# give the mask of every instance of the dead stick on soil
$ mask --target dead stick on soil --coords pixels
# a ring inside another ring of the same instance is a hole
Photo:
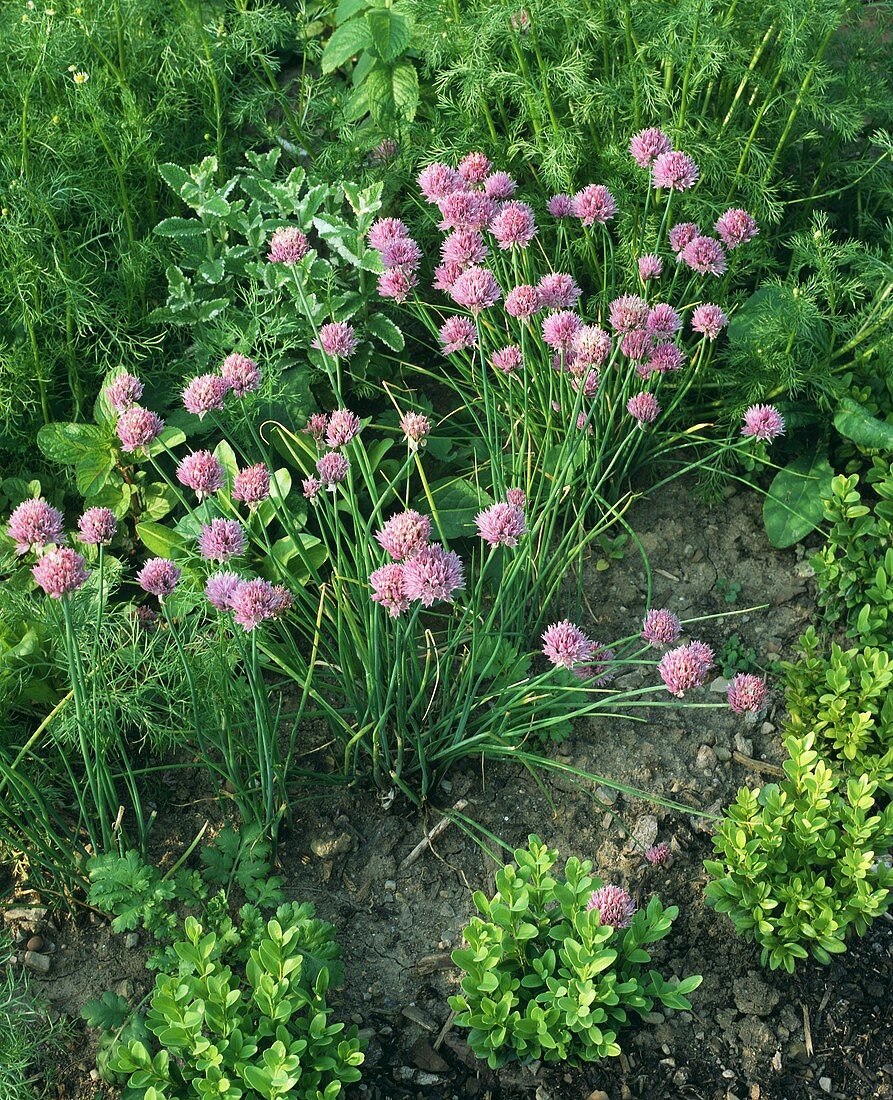
[[[451,1011],[441,1030],[433,1044],[433,1048],[436,1052],[440,1048],[447,1034],[452,1027],[453,1022],[455,1015],[455,1011]]]
[[[444,816],[416,846],[402,862],[399,867],[401,871],[406,870],[416,862],[420,856],[452,823],[452,817]],[[460,799],[452,808],[454,812],[461,812],[468,804],[467,799]]]
[[[802,1011],[804,1031],[804,1035],[806,1051],[809,1058],[813,1057],[814,1052],[810,1022],[809,1010],[807,1006],[804,1002],[800,1002],[800,1006]]]
[[[759,773],[781,777],[785,775],[784,770],[780,767],[767,762],[755,759],[735,750],[732,754],[733,759],[737,762],[751,768]]]

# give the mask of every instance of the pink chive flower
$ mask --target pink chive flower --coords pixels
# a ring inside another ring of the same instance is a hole
[[[611,192],[603,185],[590,184],[575,194],[573,198],[573,212],[575,217],[579,219],[584,226],[590,226],[596,223],[605,224],[617,214],[617,204]]]
[[[609,307],[609,323],[615,331],[625,333],[644,328],[647,322],[650,309],[646,301],[637,295],[624,295],[612,301]]]
[[[358,341],[354,327],[345,322],[331,322],[321,326],[318,332],[318,339],[314,341],[313,346],[319,348],[328,356],[339,358],[349,358],[356,352]]]
[[[543,304],[539,290],[531,285],[522,284],[510,290],[505,299],[505,310],[509,315],[518,319],[526,319],[534,315],[542,308]]]
[[[224,400],[230,388],[230,384],[221,375],[208,373],[197,377],[187,385],[182,394],[183,404],[187,411],[203,419],[206,414],[223,408]]]
[[[571,671],[578,679],[589,682],[593,687],[603,687],[612,681],[616,675],[616,669],[612,664],[615,657],[614,651],[596,642],[593,647],[593,652],[587,664],[577,666]]]
[[[328,415],[323,413],[315,413],[310,416],[302,431],[305,434],[311,435],[315,439],[317,443],[321,443],[326,434],[328,423]]]
[[[455,552],[445,550],[440,543],[434,543],[424,547],[413,557],[405,561],[403,568],[405,593],[412,602],[417,600],[425,607],[431,607],[436,601],[452,602],[453,593],[465,586],[461,561]]]
[[[513,374],[522,368],[523,364],[521,349],[516,345],[509,345],[493,353],[490,362],[493,367],[507,375]]]
[[[323,487],[323,482],[312,476],[302,480],[302,486],[303,496],[312,503],[315,503],[317,496]]]
[[[181,569],[168,559],[157,557],[148,560],[143,566],[136,576],[137,581],[143,590],[162,599],[173,592],[181,576]]]
[[[281,611],[283,598],[282,593],[277,591],[276,587],[265,580],[257,578],[249,581],[243,581],[235,587],[230,599],[230,605],[233,611],[234,621],[247,632],[251,632],[264,621],[275,618]]]
[[[679,618],[671,611],[667,609],[651,609],[645,614],[641,635],[643,639],[656,649],[673,644],[681,636],[681,624]]]
[[[442,292],[449,293],[456,280],[466,269],[466,265],[455,261],[450,261],[437,266],[434,271],[434,278],[432,284],[433,288]]]
[[[232,498],[245,504],[253,510],[270,496],[270,471],[264,463],[259,463],[239,471],[234,480],[232,490]]]
[[[438,206],[442,216],[439,226],[443,230],[455,229],[480,230],[486,227],[496,212],[496,202],[484,193],[469,191],[456,191],[439,201]]]
[[[482,184],[490,173],[492,167],[490,159],[484,154],[480,152],[472,152],[463,157],[458,166],[458,173],[467,184]]]
[[[738,673],[727,687],[727,697],[729,705],[735,713],[758,713],[765,707],[767,696],[766,683],[754,674]]]
[[[742,436],[752,437],[760,441],[769,442],[785,433],[785,423],[780,413],[772,406],[758,404],[750,407],[744,412],[744,425],[741,431]]]
[[[151,631],[156,628],[159,617],[159,613],[154,609],[146,605],[141,605],[134,609],[134,616],[140,628],[147,631]]]
[[[269,262],[290,265],[298,263],[308,252],[310,247],[308,239],[304,233],[297,227],[289,226],[276,229],[271,238],[267,258]]]
[[[516,181],[507,173],[503,171],[495,171],[484,180],[484,192],[487,196],[496,201],[502,201],[512,198],[517,188]]]
[[[739,208],[732,208],[722,214],[715,224],[715,230],[729,251],[753,239],[759,232],[759,227],[756,221],[746,210]]]
[[[526,518],[522,508],[507,502],[498,502],[481,511],[476,517],[475,522],[481,539],[493,546],[501,546],[516,547],[519,539],[526,533]]]
[[[427,546],[431,531],[431,523],[429,518],[415,510],[411,509],[391,516],[376,534],[375,538],[390,557],[397,562],[414,556]]]
[[[223,362],[220,369],[221,376],[228,384],[235,396],[239,398],[250,392],[254,392],[259,388],[261,378],[260,371],[256,363],[247,357],[238,353],[232,353]]]
[[[672,144],[669,137],[659,128],[652,127],[644,129],[633,136],[630,141],[629,150],[632,157],[641,168],[649,168],[659,156],[670,153],[672,149]]]
[[[572,670],[575,666],[588,663],[595,649],[595,643],[577,626],[567,619],[549,625],[542,635],[543,653],[553,666]]]
[[[542,277],[537,287],[542,307],[553,309],[566,309],[574,307],[583,293],[571,275],[560,273],[553,273]]]
[[[572,386],[575,391],[579,391],[582,387],[583,398],[590,399],[595,397],[600,387],[601,375],[598,368],[591,368],[585,374],[574,377],[572,381]]]
[[[400,425],[410,450],[415,451],[424,445],[431,431],[431,422],[427,416],[409,410],[401,416]]]
[[[112,542],[117,530],[117,521],[112,511],[105,507],[93,507],[85,511],[78,519],[79,538],[81,542],[88,544],[106,546]]]
[[[479,265],[490,252],[480,232],[473,230],[453,230],[444,240],[441,245],[441,257],[445,265],[458,264],[460,269],[451,281],[455,281],[455,277],[467,268]]]
[[[611,348],[611,337],[604,329],[594,325],[584,325],[577,332],[572,343],[576,364],[581,367],[601,366],[608,358]]]
[[[550,215],[558,219],[563,219],[568,218],[574,215],[574,200],[569,194],[559,193],[550,198],[547,205],[547,209]]]
[[[716,276],[723,274],[727,268],[726,257],[721,243],[714,238],[699,236],[690,241],[685,247],[681,254],[682,261],[690,268],[700,274],[708,274]]]
[[[587,911],[598,911],[600,924],[617,929],[628,928],[631,924],[636,911],[636,907],[631,897],[626,890],[618,886],[608,884],[593,892],[587,904]]]
[[[10,516],[7,532],[16,544],[16,554],[20,556],[31,550],[41,549],[48,544],[57,544],[63,539],[63,517],[61,512],[40,498],[23,501],[15,508]]]
[[[410,606],[410,601],[405,590],[403,565],[397,562],[393,562],[385,565],[373,571],[369,577],[372,601],[378,603],[387,610],[391,617],[396,618]]]
[[[630,398],[627,403],[627,411],[638,423],[640,427],[654,422],[662,410],[660,405],[652,393],[642,392]]]
[[[357,415],[346,409],[340,409],[332,412],[328,418],[326,430],[326,443],[333,450],[344,446],[357,436],[361,428],[361,421]]]
[[[316,467],[320,479],[327,491],[335,492],[337,485],[343,481],[347,476],[349,468],[349,463],[343,454],[338,451],[332,451],[322,456],[317,462]]]
[[[74,550],[67,547],[57,547],[44,554],[32,569],[32,573],[37,584],[52,598],[59,599],[83,586],[88,576],[84,558]]]
[[[640,278],[644,281],[648,281],[660,277],[663,270],[663,261],[657,254],[646,254],[638,258],[637,265]]]
[[[232,609],[232,602],[235,591],[243,581],[238,575],[227,571],[219,571],[208,578],[204,590],[206,597],[213,607],[220,611],[226,611]]]
[[[243,528],[238,521],[217,518],[202,526],[198,541],[199,552],[205,560],[223,562],[242,555],[245,549],[245,538]]]
[[[395,159],[399,152],[399,147],[396,141],[390,138],[384,138],[376,147],[370,151],[369,156],[370,162],[376,165],[380,165],[385,164]]]
[[[697,223],[689,222],[678,223],[672,227],[669,233],[669,241],[672,251],[677,254],[677,260],[681,258],[680,255],[688,244],[697,237],[701,236],[700,228]]]
[[[647,367],[649,373],[666,373],[678,370],[683,366],[686,358],[685,354],[675,344],[667,343],[659,346],[654,350],[648,360]]]
[[[461,350],[475,347],[477,343],[477,332],[475,324],[467,318],[455,315],[447,319],[439,332],[439,337],[444,355],[448,355]]]
[[[650,311],[645,326],[646,332],[651,336],[655,343],[663,343],[672,339],[682,326],[681,318],[675,309],[666,303],[657,303]]]
[[[398,269],[412,271],[418,270],[422,257],[422,251],[416,242],[409,238],[400,238],[385,244],[380,253],[383,266],[387,269]]]
[[[536,235],[537,229],[532,208],[526,202],[510,201],[504,204],[490,223],[489,229],[495,238],[499,249],[526,248]]]
[[[159,436],[164,427],[164,421],[155,413],[140,406],[134,406],[121,414],[116,427],[116,431],[123,451],[131,453],[147,446]]]
[[[643,360],[654,348],[654,343],[651,336],[645,330],[636,330],[624,333],[620,342],[621,353],[633,361]]]
[[[663,841],[647,848],[643,854],[647,862],[653,866],[666,866],[669,862],[671,858],[671,850],[668,844]]]
[[[417,178],[418,185],[427,202],[433,204],[437,203],[457,190],[465,187],[465,183],[457,170],[441,163],[435,162],[426,166],[419,174]]]
[[[583,326],[578,314],[565,310],[549,314],[542,323],[542,338],[547,345],[557,349],[566,349],[570,348],[576,335]]]
[[[381,251],[385,245],[395,240],[409,238],[409,231],[404,222],[396,218],[378,218],[367,233],[367,240],[371,248]]]
[[[398,303],[404,303],[411,292],[418,284],[418,278],[414,273],[402,268],[395,268],[386,271],[378,277],[378,292],[381,297],[392,299]]]
[[[457,304],[468,309],[475,314],[493,305],[501,297],[501,291],[494,275],[488,268],[472,267],[460,275],[452,285],[450,295]]]
[[[525,9],[521,9],[510,16],[510,26],[520,35],[526,35],[530,31],[531,22],[529,13]]]
[[[695,162],[686,154],[678,151],[660,153],[651,165],[652,181],[654,188],[681,191],[688,190],[693,187],[699,176],[699,169]]]
[[[712,660],[712,650],[702,643],[691,643],[666,652],[658,665],[658,671],[668,691],[679,698],[683,697],[686,690],[702,686],[706,679]]]
[[[512,505],[522,509],[526,508],[526,495],[522,489],[518,488],[514,488],[506,490],[506,501]]]
[[[696,307],[692,313],[691,326],[693,330],[702,334],[712,341],[716,339],[720,333],[728,324],[729,319],[725,312],[717,305],[706,303]]]
[[[178,481],[195,492],[200,501],[221,489],[224,482],[224,469],[218,459],[208,450],[200,450],[186,456],[179,464],[176,471]]]
[[[105,393],[107,399],[113,410],[120,414],[135,406],[143,394],[143,384],[137,377],[125,371],[118,374],[106,388]]]
[[[277,605],[274,611],[273,618],[278,620],[293,608],[294,598],[291,592],[284,585],[278,584],[273,586],[273,592],[277,601]]]

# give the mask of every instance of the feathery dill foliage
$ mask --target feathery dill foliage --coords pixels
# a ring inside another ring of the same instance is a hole
[[[269,135],[281,117],[296,119],[303,110],[286,81],[277,86],[277,51],[295,40],[295,17],[279,3],[201,5],[193,0],[87,0],[29,4],[23,0],[0,5],[0,27],[5,53],[0,68],[0,226],[0,450],[28,450],[37,425],[60,417],[77,419],[88,411],[99,380],[109,367],[157,358],[162,333],[146,320],[151,306],[163,301],[163,257],[151,231],[177,203],[157,175],[158,162],[216,154],[222,174],[242,155],[239,128],[249,126]]]
[[[874,149],[868,133],[891,124],[893,101],[882,10],[848,0],[683,0],[677,2],[582,0],[571,8],[562,0],[408,0],[420,40],[420,53],[439,92],[440,106],[432,152],[479,147],[525,161],[550,189],[563,190],[596,178],[607,182],[631,131],[659,124],[698,162],[710,192],[742,203],[763,223],[780,220],[784,199],[811,197],[854,183],[889,149],[889,138],[881,133]],[[859,204],[851,204],[852,223],[864,226],[889,212],[893,185],[877,186],[874,180],[871,195],[859,191]]]

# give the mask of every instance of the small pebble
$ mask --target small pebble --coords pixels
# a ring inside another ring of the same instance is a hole
[[[40,952],[44,947],[45,942],[42,936],[36,935],[38,936],[33,936],[27,941],[26,948],[28,952]]]
[[[819,1077],[819,1087],[826,1093],[831,1093],[832,1089],[832,1082],[830,1078],[826,1076]]]
[[[37,973],[41,973],[45,974],[49,972],[51,964],[51,960],[47,955],[39,953],[35,951],[26,951],[23,960],[25,967]]]

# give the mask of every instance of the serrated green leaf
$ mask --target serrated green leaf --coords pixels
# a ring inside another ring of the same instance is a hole
[[[338,27],[332,35],[324,49],[321,61],[323,73],[330,73],[342,66],[354,56],[370,46],[372,41],[370,28],[363,18],[354,18]]]
[[[399,352],[404,349],[405,343],[403,334],[399,327],[383,314],[374,314],[367,319],[366,324],[367,329],[383,343],[393,351]]]
[[[157,235],[174,238],[181,237],[200,237],[205,235],[205,228],[199,220],[195,218],[170,217],[161,221],[154,227],[154,231]]]
[[[397,13],[391,8],[376,8],[366,12],[365,17],[371,37],[371,47],[382,61],[389,62],[396,60],[406,49],[410,42],[411,32],[409,23],[405,17]]]

